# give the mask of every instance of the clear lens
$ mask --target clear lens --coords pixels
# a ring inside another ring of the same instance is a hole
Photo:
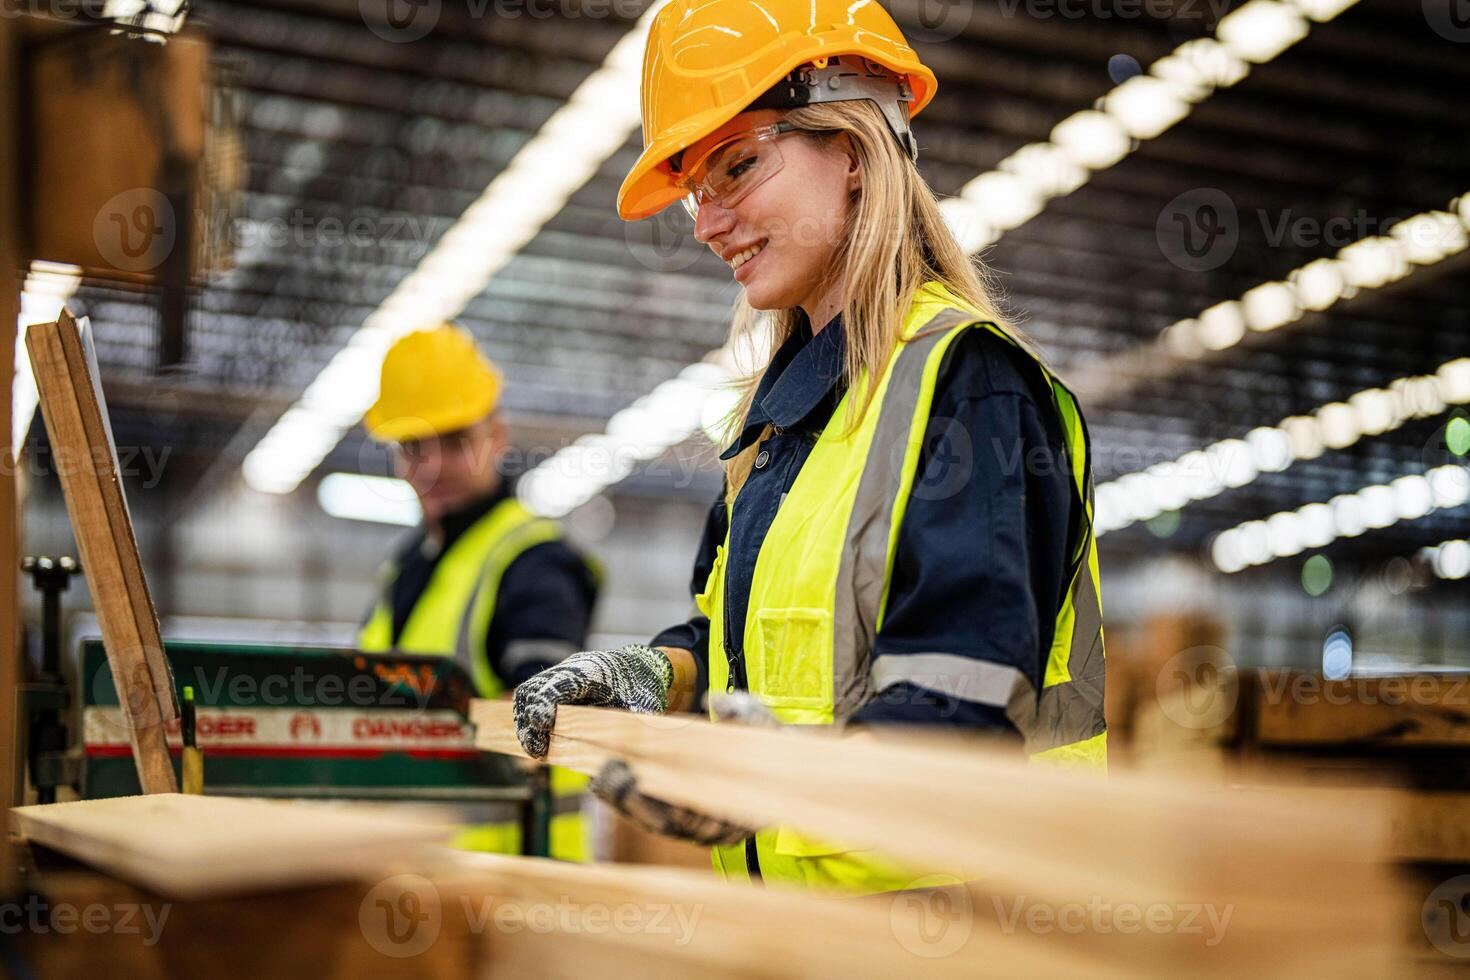
[[[722,207],[734,206],[750,192],[781,169],[783,161],[775,136],[790,130],[786,124],[777,124],[736,136],[711,152],[701,167],[704,176],[685,185],[691,191],[682,201],[685,209],[696,221],[701,201],[712,201]]]

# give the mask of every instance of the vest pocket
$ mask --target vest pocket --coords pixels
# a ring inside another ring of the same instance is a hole
[[[750,687],[772,709],[789,709],[784,713],[777,711],[778,718],[789,723],[830,723],[833,705],[832,614],[830,610],[815,608],[758,609],[756,613],[759,641],[756,649],[747,651]]]

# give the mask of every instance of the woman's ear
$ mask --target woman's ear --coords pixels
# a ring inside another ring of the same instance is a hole
[[[850,194],[862,188],[862,168],[860,159],[852,142],[850,134],[845,134],[847,147],[845,153],[848,163],[846,174],[847,188]]]

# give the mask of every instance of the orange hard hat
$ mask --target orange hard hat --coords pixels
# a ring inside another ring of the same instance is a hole
[[[644,55],[641,98],[644,150],[621,185],[616,203],[624,220],[637,220],[656,213],[685,195],[669,165],[670,158],[719,129],[802,66],[812,64],[825,71],[833,58],[863,64],[860,74],[871,75],[873,65],[897,77],[905,90],[908,117],[917,114],[931,99],[938,85],[933,73],[921,63],[886,10],[875,0],[680,0],[670,0],[653,21]],[[861,88],[844,98],[870,98]],[[894,127],[890,111],[903,111],[897,103],[884,113]],[[831,95],[811,101],[836,101]]]

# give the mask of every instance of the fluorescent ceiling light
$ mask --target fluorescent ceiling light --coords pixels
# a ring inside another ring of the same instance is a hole
[[[1451,202],[1448,209],[1415,215],[1396,224],[1388,234],[1362,239],[1339,250],[1334,256],[1317,259],[1287,274],[1283,280],[1265,282],[1247,291],[1239,299],[1219,303],[1192,318],[1181,320],[1164,329],[1157,340],[1091,364],[1076,378],[1077,388],[1098,394],[1135,380],[1140,369],[1153,378],[1169,373],[1171,361],[1196,360],[1212,351],[1223,351],[1238,345],[1249,332],[1269,332],[1298,321],[1304,311],[1323,312],[1341,301],[1406,277],[1415,265],[1427,266],[1461,253],[1470,243],[1469,192]]]
[[[624,142],[639,127],[638,92],[641,51],[652,19],[663,2],[656,2],[617,44],[606,58],[507,165],[363,324],[290,408],[247,455],[243,465],[245,479],[254,489],[274,493],[290,493],[321,462],[377,397],[378,373],[384,354],[396,339],[414,330],[430,328],[457,315]]]
[[[1327,403],[1308,415],[1288,417],[1273,427],[1258,427],[1243,440],[1228,439],[1096,486],[1095,528],[1099,536],[1253,482],[1261,472],[1280,472],[1296,461],[1319,457],[1325,447],[1344,450],[1367,436],[1390,432],[1414,419],[1432,417],[1452,405],[1470,403],[1470,360],[1470,356],[1442,364],[1435,374],[1398,378],[1384,388],[1365,389],[1343,402]],[[1412,509],[1422,496],[1416,483],[1401,484],[1396,508]],[[1372,512],[1352,509],[1369,527],[1374,516],[1388,513],[1381,494],[1369,494]]]
[[[1138,141],[1156,138],[1187,117],[1193,107],[1219,89],[1233,86],[1246,77],[1251,66],[1272,60],[1309,33],[1312,21],[1327,22],[1352,6],[1358,0],[1250,0],[1219,21],[1216,38],[1195,38],[1152,64],[1146,73],[1129,78],[1099,100],[1098,106],[1074,113],[1053,127],[1048,143],[1028,145],[963,186],[958,195],[971,206],[941,208],[953,231],[971,254],[995,242],[999,233],[1019,226],[1043,209],[1049,199],[1067,194],[1084,185],[1092,172],[1111,167],[1130,155]],[[997,192],[996,173],[1007,173],[1026,179],[1032,191],[1019,200]]]
[[[378,476],[342,473],[331,473],[324,477],[318,486],[317,497],[320,507],[329,515],[339,518],[407,526],[416,526],[422,518],[421,506],[411,486],[402,480]]]
[[[1407,475],[1387,484],[1370,485],[1352,494],[1341,495],[1326,503],[1328,516],[1319,502],[1291,511],[1281,512],[1265,520],[1246,522],[1219,534],[1211,544],[1211,556],[1217,568],[1228,574],[1280,558],[1294,556],[1309,548],[1322,547],[1341,538],[1358,536],[1370,529],[1382,529],[1405,520],[1415,520],[1437,510],[1460,506],[1470,499],[1470,471],[1457,463],[1434,468],[1422,475]]]
[[[56,322],[64,306],[80,285],[81,269],[76,266],[45,262],[33,262],[23,284],[14,353],[15,374],[12,401],[12,459],[18,459],[38,406],[39,396],[24,339],[26,329],[30,324]]]

